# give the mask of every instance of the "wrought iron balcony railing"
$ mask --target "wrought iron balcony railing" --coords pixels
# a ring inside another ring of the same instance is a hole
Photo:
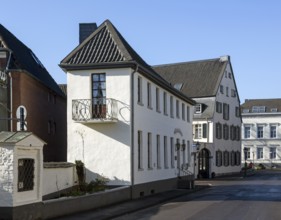
[[[117,100],[113,99],[105,98],[95,98],[91,99],[80,99],[72,100],[72,118],[74,121],[81,122],[113,122],[118,120],[118,104]]]

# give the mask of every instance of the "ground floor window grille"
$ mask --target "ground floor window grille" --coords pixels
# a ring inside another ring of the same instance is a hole
[[[18,162],[18,192],[28,191],[33,190],[34,186],[34,159],[19,159]]]

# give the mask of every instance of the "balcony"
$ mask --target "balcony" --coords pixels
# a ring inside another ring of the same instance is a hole
[[[93,99],[80,99],[72,100],[72,119],[77,122],[84,123],[113,123],[118,121],[118,101],[114,99],[102,98],[95,98]]]

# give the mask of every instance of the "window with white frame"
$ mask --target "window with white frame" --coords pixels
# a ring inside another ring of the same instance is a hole
[[[253,106],[252,108],[252,112],[255,113],[261,113],[265,112],[266,109],[265,106]]]
[[[263,131],[264,127],[262,125],[258,125],[257,128],[257,138],[263,138],[263,134],[264,132]]]
[[[138,169],[143,169],[143,152],[142,137],[142,131],[138,131]]]
[[[276,132],[277,128],[276,125],[270,125],[270,138],[276,138],[277,137],[277,133]]]
[[[138,77],[138,82],[137,80],[138,86],[137,84],[138,92],[138,96],[137,100],[138,104],[142,104],[142,78],[140,77]]]
[[[195,124],[194,127],[194,138],[197,139],[201,139],[202,137],[202,124]]]
[[[269,150],[270,150],[269,153],[269,158],[272,159],[276,159],[276,147],[270,147]]]
[[[196,104],[194,109],[195,111],[194,110],[195,114],[201,114],[202,112],[202,104]]]
[[[263,147],[257,147],[257,159],[263,159]]]
[[[245,139],[249,139],[250,138],[251,128],[249,125],[245,125],[247,126],[244,126],[244,137]]]
[[[245,147],[244,152],[244,159],[246,160],[250,158],[250,148],[249,147]]]

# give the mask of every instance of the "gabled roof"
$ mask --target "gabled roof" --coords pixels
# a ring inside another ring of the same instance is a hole
[[[186,95],[193,98],[206,97],[216,96],[220,83],[222,77],[225,69],[228,62],[228,58],[224,59],[216,58],[218,59],[213,59],[197,61],[168,64],[153,66],[153,69],[158,73],[165,79],[173,85],[181,83],[182,85],[180,91]]]
[[[45,68],[40,61],[32,51],[3,26],[0,23],[0,39],[5,47],[9,48],[12,52],[11,61],[8,69],[15,70],[26,71],[28,74],[43,84],[47,87],[55,92],[60,96],[64,97],[64,93],[60,89],[58,85]]]
[[[61,62],[60,67],[68,67],[80,65],[90,65],[108,63],[122,63],[134,61],[146,68],[151,69],[151,68],[134,50],[127,42],[109,20],[106,20],[84,41],[77,47],[65,58]]]
[[[280,113],[281,111],[281,99],[247,99],[246,98],[245,103],[244,102],[241,106],[242,111],[241,112],[243,113],[243,110],[249,110],[249,112],[244,112],[245,113],[253,113],[252,110],[254,106],[259,107],[265,107],[265,109],[264,113]],[[260,112],[258,113],[263,113],[261,112]],[[255,113],[257,113],[256,111]]]
[[[127,67],[134,67],[142,74],[157,84],[162,86],[173,94],[183,99],[193,105],[195,104],[195,102],[182,93],[171,86],[170,83],[165,80],[148,65],[136,52],[127,42],[119,32],[113,25],[109,20],[106,20],[87,38],[79,45],[68,55],[60,62],[60,67],[65,70],[79,70],[83,69],[104,68]]]

